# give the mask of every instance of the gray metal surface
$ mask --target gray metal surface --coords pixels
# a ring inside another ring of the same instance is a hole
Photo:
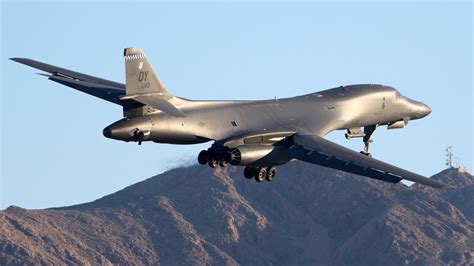
[[[176,144],[191,144],[214,141],[211,147],[199,156],[200,163],[208,163],[215,168],[218,161],[223,166],[229,163],[248,166],[250,171],[257,171],[263,168],[267,169],[297,159],[377,179],[395,183],[405,179],[439,188],[448,186],[416,174],[371,158],[367,156],[372,133],[378,127],[386,125],[389,129],[402,128],[410,121],[423,118],[432,111],[427,105],[403,96],[392,87],[381,85],[367,84],[344,86],[292,98],[257,101],[193,101],[171,95],[166,89],[143,52],[137,48],[126,48],[124,52],[126,64],[126,85],[117,83],[35,61],[21,58],[11,58],[15,61],[50,73],[47,77],[54,81],[114,103],[123,106],[124,118],[106,127],[103,132],[104,136],[117,140],[138,142],[147,141]],[[365,152],[360,154],[321,138],[333,130],[347,130],[346,138],[362,137],[365,144]]]

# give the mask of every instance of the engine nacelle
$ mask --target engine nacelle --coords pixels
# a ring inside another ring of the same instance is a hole
[[[228,162],[234,165],[247,165],[252,163],[264,157],[269,154],[274,150],[274,146],[270,145],[248,145],[246,146],[239,146],[230,150],[227,154],[227,158],[226,158]]]

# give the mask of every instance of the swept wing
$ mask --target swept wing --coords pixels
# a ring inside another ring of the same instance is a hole
[[[397,183],[404,179],[437,188],[454,188],[450,186],[417,174],[397,167],[375,159],[361,154],[316,135],[297,135],[292,136],[293,144],[289,148],[290,155],[296,159],[323,166],[336,169],[355,174],[385,181],[393,183]]]
[[[141,105],[134,100],[120,100],[121,97],[125,95],[125,84],[120,83],[88,75],[37,61],[25,58],[9,58],[13,61],[50,73],[50,75],[42,74],[44,76],[53,81],[70,87],[80,91],[122,106]]]

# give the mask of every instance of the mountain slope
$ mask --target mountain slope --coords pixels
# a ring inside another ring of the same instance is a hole
[[[273,182],[260,184],[242,177],[242,169],[233,167],[215,170],[200,166],[193,166],[171,170],[89,203],[69,207],[41,210],[25,210],[14,206],[0,213],[2,221],[0,229],[0,264],[40,263],[145,264],[322,264],[327,265],[362,264],[366,265],[381,264],[397,265],[408,263],[424,265],[430,264],[474,264],[473,183],[472,175],[459,173],[456,169],[448,169],[433,177],[440,180],[447,180],[461,187],[454,191],[443,192],[419,186],[406,187],[402,184],[394,185],[304,163],[294,162],[279,168],[278,178]]]

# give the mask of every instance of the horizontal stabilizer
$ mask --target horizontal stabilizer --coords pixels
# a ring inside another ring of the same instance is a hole
[[[185,117],[186,115],[180,110],[168,101],[169,100],[164,99],[162,95],[153,93],[147,93],[143,94],[134,94],[122,96],[120,100],[126,100],[130,99],[144,104],[160,110],[170,115],[177,117]]]
[[[60,76],[41,74],[47,77],[53,81],[80,91],[94,96],[114,103],[120,105],[124,106],[128,106],[131,102],[125,102],[120,100],[120,97],[124,95],[124,91],[123,90],[99,84],[67,78]]]

